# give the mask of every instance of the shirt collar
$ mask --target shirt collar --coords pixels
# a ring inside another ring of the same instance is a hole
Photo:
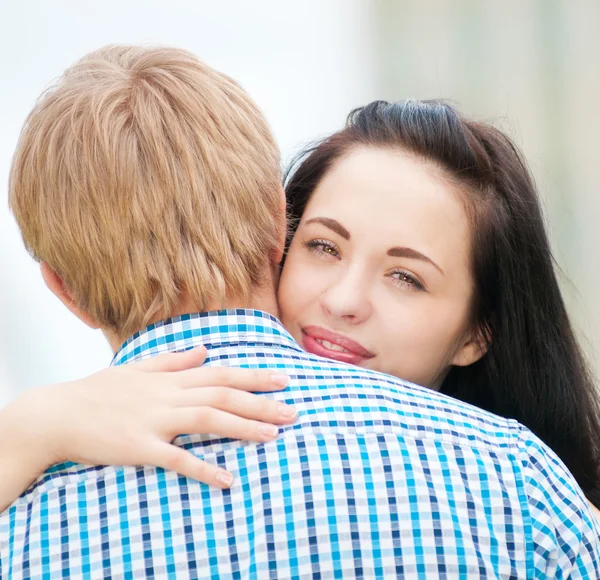
[[[196,346],[205,345],[208,349],[220,346],[232,346],[238,344],[275,345],[303,352],[278,319],[266,312],[248,309],[232,309],[188,314],[167,319],[153,324],[132,336],[122,345],[113,358],[111,366],[134,362],[157,354],[187,350]]]

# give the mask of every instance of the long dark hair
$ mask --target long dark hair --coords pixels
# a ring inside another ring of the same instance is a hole
[[[464,195],[472,229],[472,259],[475,289],[471,311],[473,328],[478,329],[488,344],[487,352],[478,362],[466,367],[452,367],[441,387],[442,392],[504,417],[516,419],[534,432],[557,453],[573,474],[590,501],[600,509],[600,476],[599,463],[600,423],[595,387],[576,339],[561,295],[539,198],[532,178],[521,154],[509,138],[491,125],[468,120],[449,105],[440,101],[408,101],[392,103],[376,101],[351,113],[344,128],[303,152],[293,162],[286,176],[285,183],[291,227],[296,226],[314,189],[332,165],[346,153],[361,146],[400,149],[430,161],[442,168]]]

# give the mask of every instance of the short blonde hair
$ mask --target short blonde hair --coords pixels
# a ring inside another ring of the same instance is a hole
[[[91,53],[66,71],[54,86],[43,95],[27,119],[14,156],[9,185],[10,204],[30,253],[60,275],[82,309],[101,325],[124,337],[142,328],[157,315],[170,316],[185,290],[200,311],[208,301],[222,303],[227,296],[248,296],[261,279],[280,240],[281,185],[279,152],[265,119],[244,90],[230,78],[210,68],[188,52],[172,48],[110,46]]]

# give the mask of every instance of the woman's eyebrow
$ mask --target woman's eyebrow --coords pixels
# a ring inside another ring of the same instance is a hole
[[[312,218],[305,222],[306,225],[313,223],[319,223],[330,229],[342,237],[346,240],[350,240],[351,236],[348,230],[343,226],[336,220],[331,218],[321,217]]]
[[[427,262],[434,266],[442,275],[446,275],[445,274],[442,269],[432,260],[423,254],[411,248],[405,247],[393,247],[388,250],[387,255],[393,257],[402,257],[411,259],[415,259]]]

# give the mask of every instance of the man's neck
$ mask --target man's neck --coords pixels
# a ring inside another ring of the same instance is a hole
[[[228,309],[238,309],[243,308],[263,311],[278,318],[279,314],[276,298],[275,288],[272,284],[268,284],[268,287],[257,289],[249,299],[230,298],[223,303],[209,303],[203,311],[204,312]],[[159,321],[174,317],[192,313],[199,312],[193,301],[186,297],[181,302],[178,308],[164,316],[159,316],[148,322],[149,325]],[[102,330],[114,354],[118,351],[122,345],[129,337],[124,337],[118,336],[110,330],[104,329]]]

